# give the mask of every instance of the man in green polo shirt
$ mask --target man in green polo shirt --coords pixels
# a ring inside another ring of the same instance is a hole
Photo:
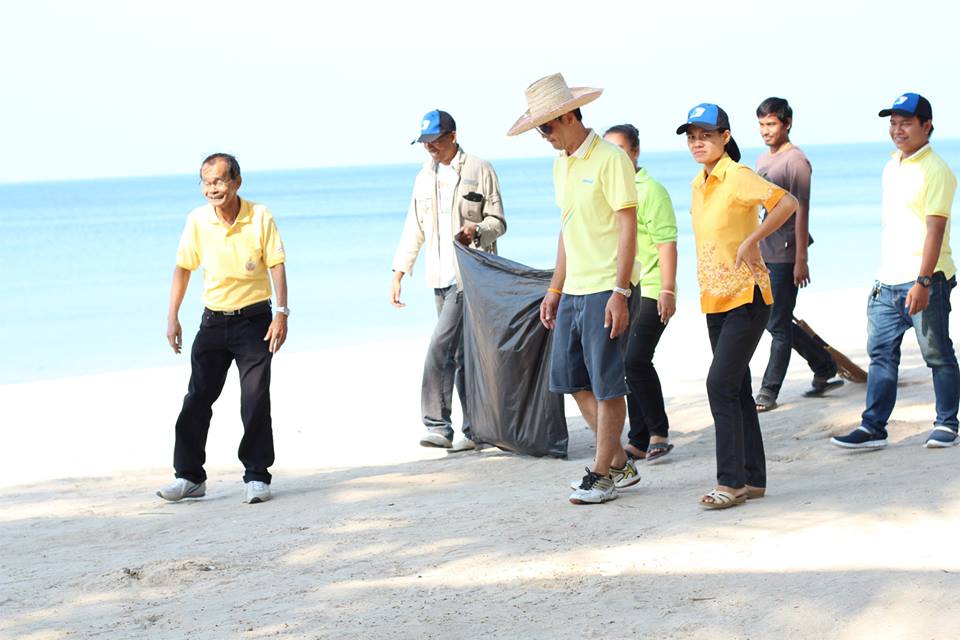
[[[554,276],[539,310],[543,325],[554,330],[549,389],[555,393],[572,393],[586,421],[598,434],[595,461],[569,499],[574,504],[602,503],[617,498],[617,489],[637,484],[639,476],[623,450],[620,439],[626,415],[624,353],[630,314],[628,303],[640,276],[635,261],[636,239],[636,195],[633,166],[624,152],[583,125],[579,107],[595,100],[603,90],[583,87],[569,87],[559,73],[535,81],[526,91],[528,109],[507,134],[515,135],[535,128],[560,153],[554,164],[555,199],[561,211],[561,230]]]

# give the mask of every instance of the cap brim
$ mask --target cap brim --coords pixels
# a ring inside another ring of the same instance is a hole
[[[912,112],[907,111],[898,109],[883,109],[878,114],[879,117],[887,117],[894,114],[910,117],[917,115]]]
[[[518,119],[508,131],[506,136],[513,136],[521,134],[591,102],[600,96],[603,92],[603,88],[571,87],[573,99],[560,104],[548,111],[535,114],[526,113]]]
[[[445,133],[439,133],[435,134],[424,134],[419,137],[410,143],[412,144],[421,143],[427,143],[432,142],[447,134]]]
[[[705,123],[685,123],[676,129],[676,134],[679,135],[687,132],[690,127],[697,127],[706,130],[711,131],[719,129],[720,127],[716,125],[712,125]]]

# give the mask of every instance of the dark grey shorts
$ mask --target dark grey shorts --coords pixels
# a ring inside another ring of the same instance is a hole
[[[605,309],[611,293],[608,291],[585,295],[563,295],[559,304],[553,338],[550,375],[550,391],[556,393],[573,393],[590,389],[599,402],[628,395],[628,388],[625,381],[624,357],[629,331],[624,332],[612,341],[609,336],[611,329],[603,327]],[[631,298],[631,321],[633,313],[633,298],[640,296],[637,288]]]

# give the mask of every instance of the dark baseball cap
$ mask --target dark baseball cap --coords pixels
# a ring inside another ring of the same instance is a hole
[[[410,144],[432,142],[446,134],[456,131],[456,124],[452,116],[447,112],[440,110],[433,110],[424,115],[421,122],[420,132],[420,136]]]
[[[921,95],[914,93],[904,93],[896,99],[890,108],[881,110],[878,115],[881,117],[885,117],[895,114],[910,117],[916,116],[922,121],[927,121],[932,120],[932,107],[929,101]]]

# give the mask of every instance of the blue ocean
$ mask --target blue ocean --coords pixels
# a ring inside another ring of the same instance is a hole
[[[0,299],[5,300],[0,330],[7,341],[0,362],[0,384],[184,362],[172,354],[165,337],[167,303],[176,247],[187,212],[203,203],[196,171],[185,175],[45,183],[0,184],[0,248],[13,266],[11,277],[0,281]],[[268,205],[278,222],[287,249],[291,315],[287,350],[310,350],[336,345],[394,340],[429,335],[434,317],[433,301],[420,269],[404,280],[405,309],[395,309],[388,303],[392,261],[419,164],[245,173],[241,196]],[[880,205],[880,173],[893,147],[888,143],[803,147],[813,164],[811,272],[815,290],[870,286],[878,261]],[[552,191],[551,158],[493,161],[500,178],[508,224],[508,234],[498,243],[501,255],[535,267],[553,267],[559,222]],[[670,191],[680,227],[678,290],[681,304],[696,300],[695,260],[689,216],[690,180],[699,168],[684,151],[643,153],[640,163]],[[201,275],[195,273],[180,316],[187,348],[199,323]],[[935,141],[935,147],[955,171],[960,171],[960,141]],[[762,149],[747,149],[742,161],[752,166]]]

